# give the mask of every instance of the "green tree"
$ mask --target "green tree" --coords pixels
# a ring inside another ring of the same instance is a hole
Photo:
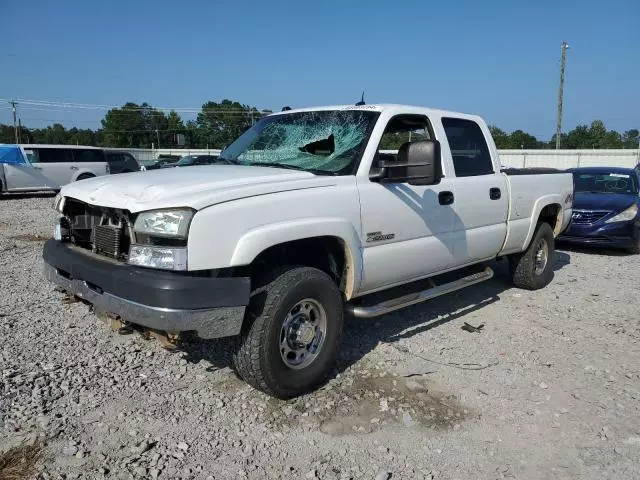
[[[489,125],[489,129],[497,148],[500,149],[505,149],[509,148],[509,137],[507,133],[496,126],[492,125]]]
[[[516,130],[510,134],[508,138],[508,148],[513,149],[525,149],[538,148],[538,140],[534,136],[527,133],[521,130]]]
[[[176,137],[177,134],[186,134],[186,129],[182,119],[177,112],[171,110],[166,118],[167,120],[167,125],[162,146],[177,146]]]
[[[168,120],[164,113],[145,103],[139,105],[129,102],[119,108],[109,110],[102,121],[103,131],[103,141],[106,146],[130,148],[146,148],[162,146],[162,139],[167,140],[166,136],[168,127]]]
[[[624,132],[622,136],[623,148],[629,148],[633,149],[640,148],[640,133],[638,129],[631,129]]]
[[[219,103],[211,101],[204,103],[201,111],[197,116],[196,120],[197,132],[197,142],[201,147],[218,148],[222,148],[228,145],[237,138],[263,115],[256,108],[226,99]]]

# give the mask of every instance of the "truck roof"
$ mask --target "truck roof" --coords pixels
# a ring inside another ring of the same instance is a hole
[[[322,106],[298,108],[279,112],[275,112],[270,115],[276,115],[300,112],[331,110],[353,110],[382,112],[389,111],[392,113],[412,113],[428,115],[459,117],[476,119],[481,118],[475,115],[432,108],[399,104],[386,104],[374,104],[356,105],[350,104],[344,105]]]

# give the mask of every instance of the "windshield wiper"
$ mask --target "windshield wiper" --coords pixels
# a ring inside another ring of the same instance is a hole
[[[309,168],[305,168],[305,167],[287,164],[283,164],[274,162],[258,162],[254,163],[249,163],[245,165],[254,166],[270,167],[303,171],[311,173],[318,175],[327,175],[331,176],[336,175],[336,172],[327,171],[323,170]]]

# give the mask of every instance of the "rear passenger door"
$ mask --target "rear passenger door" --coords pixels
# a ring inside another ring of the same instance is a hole
[[[455,188],[455,200],[453,207],[455,211],[454,230],[455,245],[454,250],[454,264],[458,266],[494,257],[500,250],[505,240],[507,232],[508,201],[509,195],[506,176],[496,170],[486,138],[479,124],[472,120],[443,117],[442,122],[453,161],[455,177],[453,181]]]
[[[41,170],[43,174],[47,177],[49,186],[56,189],[68,183],[74,172],[70,169],[73,159],[71,150],[66,148],[39,148],[34,150],[34,155],[32,161],[37,160],[37,165]]]

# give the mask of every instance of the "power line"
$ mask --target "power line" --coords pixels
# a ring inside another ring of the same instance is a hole
[[[134,106],[120,105],[93,104],[44,100],[21,99],[17,99],[21,104],[33,106],[60,108],[67,108],[97,110],[108,110],[117,109],[120,111],[172,111],[186,113],[200,113],[204,107],[161,107],[149,105],[145,106],[139,105]],[[216,113],[236,113],[248,115],[259,113],[272,113],[267,110],[258,110],[253,107],[247,108],[226,108],[222,110],[217,110]],[[7,100],[8,99],[0,99],[0,101]]]

